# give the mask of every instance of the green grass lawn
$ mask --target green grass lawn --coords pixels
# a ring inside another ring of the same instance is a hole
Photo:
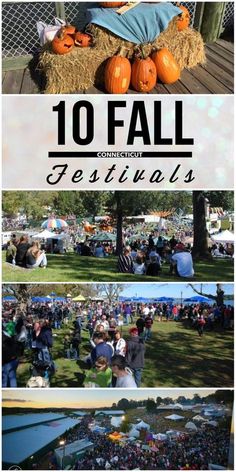
[[[31,270],[27,269],[22,269],[3,262],[2,273],[3,282],[74,282],[78,281],[83,282],[115,282],[164,281],[175,281],[186,280],[173,276],[169,276],[169,265],[163,265],[160,277],[154,277],[129,274],[121,274],[116,272],[117,262],[117,257],[100,258],[88,257],[81,257],[73,253],[61,255],[48,255],[48,266],[45,270],[40,268]],[[194,278],[187,280],[199,282],[210,281],[214,282],[221,281],[233,281],[233,272],[234,266],[233,261],[227,259],[223,260],[219,260],[199,261],[194,263],[195,274]],[[3,260],[5,260],[5,255],[3,252]]]
[[[233,331],[222,331],[206,332],[201,339],[193,328],[189,328],[187,322],[163,322],[154,321],[152,340],[146,343],[145,364],[142,382],[142,387],[225,387],[233,387]],[[71,324],[60,330],[53,330],[54,338],[54,344],[52,350],[52,355],[57,367],[56,373],[51,380],[51,387],[81,387],[83,383],[83,374],[87,366],[82,360],[90,351],[88,331],[82,330],[82,340],[80,356],[81,360],[76,361],[64,359],[63,354],[63,337],[70,332]],[[17,370],[18,387],[25,387],[27,381],[30,376],[29,370],[30,364],[30,352],[26,351]],[[125,326],[122,334],[127,340],[129,327]]]

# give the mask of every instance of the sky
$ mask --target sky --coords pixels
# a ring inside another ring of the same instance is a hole
[[[150,398],[155,398],[159,396],[163,398],[168,397],[175,399],[181,395],[183,395],[187,398],[192,398],[195,393],[197,393],[201,396],[205,396],[214,393],[216,389],[191,389],[187,390],[179,389],[140,389],[134,390],[126,389],[125,392],[112,389],[93,390],[69,389],[35,390],[3,390],[2,395],[2,401],[3,407],[48,408],[73,408],[77,409],[86,408],[99,408],[112,406],[112,403],[117,403],[120,399],[124,398],[136,400],[140,400]]]
[[[139,283],[141,284],[135,283],[137,284],[132,284],[126,285],[124,290],[121,295],[129,297],[130,296],[136,296],[149,297],[154,298],[163,296],[181,298],[181,291],[183,298],[188,298],[198,294],[187,284],[181,283],[147,283],[149,284]],[[201,285],[202,285],[202,292],[208,294],[216,295],[216,284],[210,284],[205,283],[205,284],[194,284],[199,291]],[[233,284],[222,284],[222,287],[226,294],[234,294],[234,288]]]

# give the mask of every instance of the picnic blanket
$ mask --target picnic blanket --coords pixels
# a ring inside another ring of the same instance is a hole
[[[115,9],[98,8],[96,7],[88,8],[87,13],[87,19],[88,23],[92,23],[98,25],[107,29],[118,36],[126,40],[136,44],[151,43],[168,27],[170,21],[176,16],[183,12],[182,10],[175,6],[169,3],[150,4],[144,3],[140,3],[139,5],[122,15],[117,14]]]

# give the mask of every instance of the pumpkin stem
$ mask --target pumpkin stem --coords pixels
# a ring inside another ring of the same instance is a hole
[[[63,25],[59,30],[57,34],[57,35],[59,39],[63,39],[65,35],[65,28]]]
[[[140,45],[140,52],[141,50],[142,59],[143,59],[147,58],[145,56],[144,48],[143,45]]]
[[[119,50],[117,55],[123,57],[127,57],[128,51],[128,50],[125,46],[121,46]]]

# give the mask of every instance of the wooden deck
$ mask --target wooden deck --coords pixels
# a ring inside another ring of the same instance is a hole
[[[207,63],[202,66],[198,66],[190,70],[183,70],[181,74],[181,79],[173,85],[165,85],[159,84],[153,89],[152,94],[232,94],[234,91],[234,47],[233,43],[220,39],[214,43],[206,45],[206,51]],[[29,69],[18,70],[3,72],[2,85],[2,94],[32,94],[43,93],[43,87],[42,78],[36,77],[33,79]],[[105,92],[92,86],[91,88],[82,93],[89,94],[101,94]],[[129,90],[129,94],[135,94],[135,91]]]

